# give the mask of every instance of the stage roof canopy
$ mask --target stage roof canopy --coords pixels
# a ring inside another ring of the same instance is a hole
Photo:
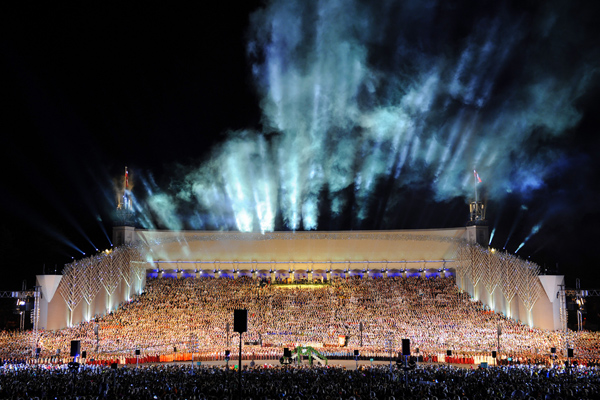
[[[455,257],[454,251],[458,243],[465,238],[466,227],[446,229],[382,231],[308,232],[275,232],[259,233],[184,231],[136,230],[136,239],[148,245],[150,250],[146,255],[147,261],[197,261],[202,262],[213,261],[225,263],[230,262],[327,262],[341,262],[386,261],[390,262],[432,260],[449,260]]]

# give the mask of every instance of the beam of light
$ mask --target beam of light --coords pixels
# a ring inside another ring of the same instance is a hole
[[[525,244],[525,242],[522,242],[517,248],[515,252],[515,255]]]
[[[514,252],[516,253],[525,245],[532,236],[539,232],[540,229],[542,225],[542,223],[537,223],[539,224],[534,225],[528,235],[518,247],[516,251]]]
[[[496,227],[494,227],[491,232],[489,241],[488,246],[491,246],[492,241],[495,235],[496,229]]]
[[[545,179],[555,172],[551,164],[562,151],[560,141],[582,118],[574,104],[586,91],[596,63],[576,62],[556,64],[565,59],[568,46],[572,15],[560,14],[548,8],[544,12],[527,14],[499,2],[499,12],[490,13],[472,3],[472,17],[462,22],[461,41],[454,40],[456,13],[442,13],[446,4],[440,1],[362,2],[355,0],[273,0],[251,15],[247,51],[260,102],[264,132],[247,130],[229,132],[226,140],[214,149],[206,163],[184,169],[183,178],[162,189],[149,177],[144,187],[148,205],[140,208],[138,217],[144,227],[156,225],[176,229],[191,225],[212,229],[272,231],[279,216],[287,229],[317,229],[324,198],[328,200],[333,218],[349,211],[357,227],[371,223],[378,205],[377,192],[383,184],[391,187],[381,221],[392,221],[403,193],[418,185],[432,191],[435,202],[472,197],[472,186],[466,177],[476,164],[479,173],[494,184],[486,188],[488,199],[500,202],[509,193],[524,201],[545,186]],[[508,235],[504,248],[512,237],[516,224]]]
[[[112,241],[111,239],[108,234],[108,233],[105,228],[103,223],[102,218],[99,214],[98,216],[97,214],[96,219],[100,228],[104,234],[111,248],[113,245]]]
[[[33,209],[26,208],[15,199],[13,203],[21,216],[33,226],[34,226],[49,237],[64,245],[81,253],[84,253],[76,245],[61,232],[53,228],[52,224],[47,221],[43,215],[39,214]],[[72,259],[72,257],[68,252],[60,248],[56,248],[56,252]],[[13,200],[11,193],[3,193],[3,196],[7,197],[9,200]]]
[[[526,210],[527,212],[528,208],[526,205],[521,205],[521,207],[520,207],[517,215],[513,221],[503,248],[506,249],[506,247],[523,215]]]

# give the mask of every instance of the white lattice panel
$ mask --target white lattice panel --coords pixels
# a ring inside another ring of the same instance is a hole
[[[98,274],[99,270],[95,257],[82,260],[80,267],[78,266],[83,272],[80,279],[82,292],[82,296],[84,301],[89,305],[93,302],[101,287]]]
[[[542,288],[538,277],[539,273],[539,266],[533,263],[522,261],[520,268],[520,276],[518,288],[518,295],[527,311],[530,312],[540,296]]]
[[[518,269],[518,259],[515,257],[507,253],[501,253],[500,257],[502,274],[501,284],[502,290],[503,295],[507,303],[511,303],[518,290],[518,280],[520,276]]]
[[[471,267],[469,271],[469,276],[474,288],[476,288],[484,275],[488,262],[488,258],[485,250],[477,245],[471,245],[470,247]]]
[[[63,278],[62,278],[58,289],[66,304],[69,310],[73,311],[82,300],[82,293],[80,281],[82,273],[75,263],[72,263],[65,266],[63,270]]]
[[[491,298],[501,281],[502,277],[501,261],[495,252],[487,252],[488,259],[488,263],[487,267],[484,272],[483,279],[483,283]]]
[[[119,270],[120,266],[115,262],[115,258],[114,254],[116,250],[112,252],[104,255],[98,259],[99,271],[99,276],[100,282],[102,286],[105,290],[110,297],[114,292],[118,286],[120,278]]]

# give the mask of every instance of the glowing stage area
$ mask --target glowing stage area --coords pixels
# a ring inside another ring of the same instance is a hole
[[[539,267],[515,256],[483,247],[475,243],[478,226],[430,230],[321,232],[275,232],[259,233],[143,230],[125,226],[113,228],[114,241],[118,246],[113,250],[66,265],[62,276],[51,275],[37,276],[43,295],[40,305],[39,328],[56,329],[75,325],[105,315],[144,291],[147,278],[188,278],[237,279],[242,277],[273,283],[320,283],[349,278],[376,279],[418,277],[422,279],[450,278],[475,301],[480,301],[491,310],[534,327],[552,330],[562,329],[564,325],[562,310],[564,297],[557,295],[564,280],[562,276],[539,276]]]

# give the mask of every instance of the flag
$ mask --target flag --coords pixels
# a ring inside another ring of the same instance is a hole
[[[476,180],[480,183],[482,182],[482,181],[479,176],[477,172],[476,171],[475,169],[474,171],[474,175]]]

